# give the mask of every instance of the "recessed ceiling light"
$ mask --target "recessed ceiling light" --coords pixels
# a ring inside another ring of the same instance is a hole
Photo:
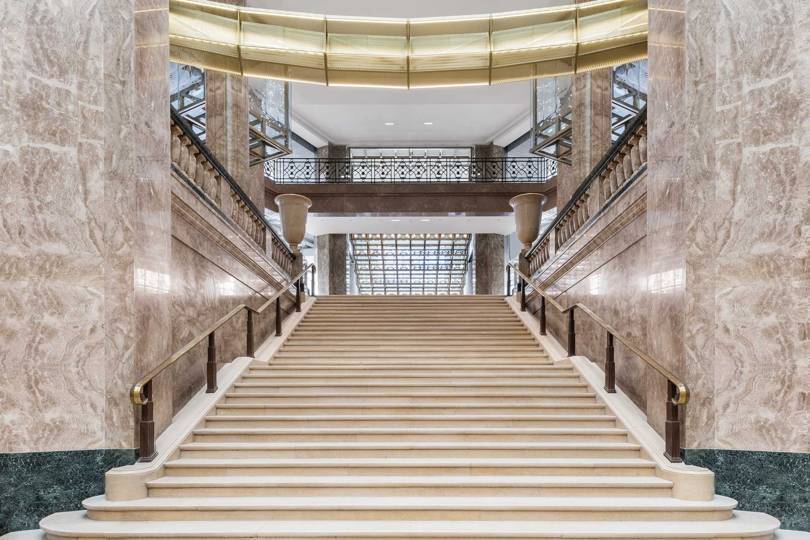
[[[385,122],[385,125],[388,126],[393,126],[396,124],[393,122]]]
[[[391,219],[392,222],[399,222],[402,220],[398,219]]]
[[[421,222],[428,222],[431,220],[429,219],[423,218],[425,219],[420,219]]]
[[[424,125],[428,126],[433,125],[433,122],[423,122]]]

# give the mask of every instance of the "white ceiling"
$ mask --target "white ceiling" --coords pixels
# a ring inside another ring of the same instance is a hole
[[[356,146],[463,146],[493,142],[504,146],[529,129],[530,83],[525,81],[488,86],[402,90],[388,89],[332,87],[293,83],[291,93],[292,128],[316,147],[328,141]],[[336,15],[409,18],[476,14],[537,8],[570,3],[566,0],[503,0],[496,4],[488,0],[344,0],[340,2],[325,0],[247,0],[247,6],[273,9]],[[385,122],[393,122],[395,126],[386,126]]]
[[[294,121],[293,130],[301,123],[325,139],[337,144],[383,146],[440,146],[463,146],[490,142],[501,132],[529,117],[530,93],[529,81],[491,86],[481,86],[457,88],[405,89],[331,87],[294,83],[291,93],[291,109]],[[393,126],[385,125],[393,121]]]
[[[306,231],[308,235],[363,233],[390,234],[453,233],[493,233],[507,235],[514,233],[516,229],[514,215],[496,216],[466,216],[462,215],[446,216],[406,216],[402,215],[352,216],[327,216],[310,214],[307,219]],[[541,220],[541,231],[556,217],[556,209],[543,212]]]

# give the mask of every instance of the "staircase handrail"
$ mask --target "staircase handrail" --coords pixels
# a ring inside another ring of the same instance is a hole
[[[540,318],[540,334],[546,336],[546,304],[550,304],[563,315],[568,314],[568,340],[567,347],[569,356],[576,356],[574,316],[575,310],[580,310],[607,332],[607,340],[605,370],[605,390],[610,393],[615,393],[615,368],[613,342],[615,338],[631,351],[646,364],[667,379],[667,417],[665,427],[665,439],[666,447],[665,456],[673,462],[681,462],[680,421],[680,408],[688,403],[690,395],[688,387],[683,381],[651,356],[643,351],[628,338],[583,304],[578,302],[566,307],[558,302],[532,279],[519,270],[515,263],[507,263],[507,272],[512,269],[519,278],[519,288],[521,296],[520,307],[525,312],[527,307],[526,288],[530,287],[541,297]]]
[[[295,285],[295,312],[301,312],[301,292],[305,286],[302,279],[311,270],[313,283],[316,269],[314,264],[307,264],[301,271],[289,280],[272,296],[257,309],[251,307],[243,303],[238,305],[188,342],[158,365],[153,368],[132,385],[130,392],[130,399],[134,406],[141,406],[139,461],[144,462],[152,461],[156,456],[153,413],[152,382],[158,375],[170,367],[204,340],[208,338],[208,360],[206,364],[206,393],[214,393],[217,389],[216,379],[217,371],[215,332],[222,326],[244,310],[247,314],[246,329],[246,356],[253,357],[255,352],[253,315],[261,315],[271,304],[275,303],[276,311],[275,325],[276,335],[281,335],[282,314],[281,309],[281,299],[291,286]]]

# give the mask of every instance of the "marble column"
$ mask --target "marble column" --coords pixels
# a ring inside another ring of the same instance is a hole
[[[0,319],[0,420],[0,452],[60,451],[82,449],[130,449],[135,446],[133,409],[128,400],[128,388],[136,377],[167,356],[172,329],[168,313],[170,286],[170,228],[168,78],[168,1],[162,0],[93,3],[9,2],[0,3],[0,22],[5,33],[0,55],[0,174],[4,180],[0,211],[5,218],[0,225],[0,296],[4,313]],[[158,410],[158,428],[166,424],[172,408],[159,381],[154,395],[167,406]]]
[[[572,165],[560,167],[558,174],[557,192],[560,208],[566,204],[595,165],[600,161],[611,145],[611,120],[612,68],[606,68],[580,74],[573,75],[572,88]]]
[[[505,290],[504,286],[505,272],[504,268],[505,262],[505,249],[504,236],[499,234],[474,234],[474,241],[475,289],[475,294],[504,294]]]
[[[316,263],[317,295],[347,295],[346,278],[346,268],[348,252],[348,239],[346,234],[327,234],[316,237]]]
[[[501,159],[506,157],[506,150],[504,147],[490,143],[488,144],[482,144],[474,145],[472,155],[474,159]]]

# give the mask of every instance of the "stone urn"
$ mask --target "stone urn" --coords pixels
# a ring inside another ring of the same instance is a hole
[[[292,250],[297,256],[300,252],[299,245],[304,240],[308,210],[312,206],[312,201],[308,198],[302,195],[294,194],[282,194],[275,197],[275,202],[278,206],[281,219],[282,229],[282,234]]]
[[[517,236],[519,240],[523,245],[524,251],[528,249],[538,236],[540,231],[540,220],[542,213],[542,206],[546,199],[545,195],[537,193],[526,193],[514,197],[508,202],[514,211]]]

